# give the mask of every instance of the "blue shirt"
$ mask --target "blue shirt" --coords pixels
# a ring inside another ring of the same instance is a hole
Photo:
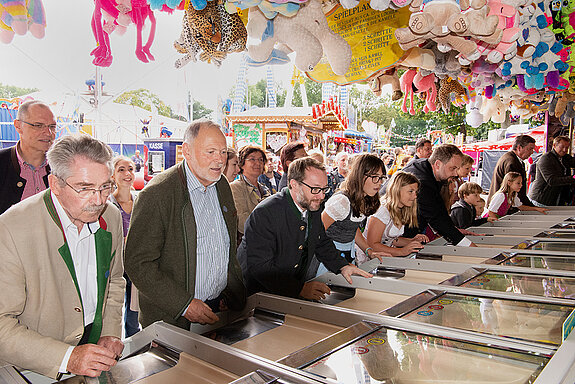
[[[215,182],[206,187],[195,177],[184,160],[186,175],[187,185],[196,223],[197,239],[196,256],[197,254],[194,298],[204,301],[217,298],[227,285],[230,240],[226,224],[221,210],[216,188]]]

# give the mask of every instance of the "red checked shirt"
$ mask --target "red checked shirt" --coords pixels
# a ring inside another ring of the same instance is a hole
[[[24,178],[26,181],[22,196],[21,201],[37,193],[46,189],[46,186],[42,178],[47,175],[47,163],[46,159],[40,167],[35,167],[29,164],[21,157],[18,146],[16,151],[19,164],[20,168],[20,177]]]

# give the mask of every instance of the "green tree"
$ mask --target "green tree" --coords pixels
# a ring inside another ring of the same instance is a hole
[[[321,103],[322,99],[322,84],[306,78],[304,80],[304,87],[306,91],[307,98],[309,106]],[[303,106],[303,104],[300,87],[299,83],[295,85],[294,89],[292,105],[295,106]]]
[[[0,98],[10,99],[28,94],[30,93],[39,91],[39,88],[24,88],[10,85],[6,85],[0,82]]]
[[[157,110],[159,115],[165,116],[171,118],[184,121],[187,119],[182,116],[178,115],[173,112],[172,108],[160,100],[159,96],[146,89],[141,88],[141,89],[124,92],[113,101],[117,103],[137,106],[151,112],[152,110],[152,104]]]
[[[193,104],[193,120],[199,119],[202,118],[209,118],[213,112],[213,110],[206,107],[201,103],[198,101],[194,101]]]

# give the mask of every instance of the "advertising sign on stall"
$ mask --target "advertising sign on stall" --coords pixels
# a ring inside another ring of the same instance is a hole
[[[364,81],[374,73],[382,69],[393,65],[401,58],[404,52],[399,46],[394,34],[395,29],[407,26],[410,15],[408,7],[397,10],[389,9],[382,11],[375,10],[371,8],[368,1],[363,0],[355,8],[345,9],[340,4],[336,6],[326,14],[328,24],[333,31],[343,37],[350,44],[352,51],[352,60],[350,68],[344,76],[339,76],[333,73],[329,64],[325,57],[317,64],[313,71],[306,73],[310,78],[318,82],[334,82],[341,85],[357,82]]]

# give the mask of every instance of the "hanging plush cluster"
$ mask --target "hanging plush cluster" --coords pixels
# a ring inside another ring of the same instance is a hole
[[[7,44],[10,43],[15,35],[25,35],[28,31],[35,37],[40,39],[44,37],[46,24],[45,14],[42,0],[0,0],[0,41]]]

